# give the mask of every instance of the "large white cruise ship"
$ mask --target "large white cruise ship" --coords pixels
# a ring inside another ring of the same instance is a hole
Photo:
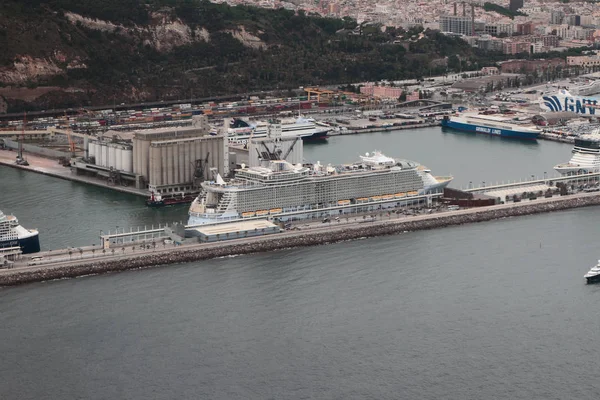
[[[6,215],[0,211],[0,248],[20,247],[23,254],[34,253],[40,251],[39,236],[38,231],[27,229],[21,226],[18,221],[17,218],[11,215]]]
[[[189,210],[189,225],[196,225],[261,216],[267,217],[277,215],[280,220],[287,220],[292,214],[296,218],[337,214],[350,211],[346,206],[363,204],[367,207],[378,208],[395,207],[399,202],[410,201],[410,197],[426,193],[441,191],[451,181],[452,177],[433,177],[429,169],[413,161],[393,159],[378,152],[361,156],[359,162],[335,166],[316,164],[292,164],[284,160],[263,160],[263,166],[237,169],[233,179],[226,183],[218,174],[214,181],[202,182],[202,193],[194,200]]]
[[[569,162],[556,165],[554,169],[562,175],[573,175],[600,172],[600,133],[595,132],[593,133],[583,135],[575,139],[574,147],[572,151],[573,155]]]
[[[305,140],[322,140],[327,138],[327,134],[332,130],[332,127],[309,118],[299,116],[298,118],[290,120],[280,120],[282,132],[281,137],[299,137]],[[228,138],[232,142],[246,142],[250,137],[259,138],[267,136],[270,123],[267,121],[249,121],[242,119],[236,118],[231,120],[224,120],[227,127]]]

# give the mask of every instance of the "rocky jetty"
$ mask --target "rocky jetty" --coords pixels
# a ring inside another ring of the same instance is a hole
[[[600,194],[591,195],[587,194],[514,204],[491,208],[443,213],[422,218],[383,221],[361,224],[333,226],[326,232],[299,232],[281,237],[277,235],[263,237],[258,241],[247,243],[229,242],[225,241],[208,248],[199,246],[177,248],[171,251],[161,251],[141,253],[137,255],[119,257],[108,260],[82,260],[79,264],[75,261],[66,266],[40,266],[30,270],[24,269],[4,270],[0,276],[0,286],[8,286],[34,282],[110,272],[197,261],[238,254],[245,254],[297,247],[311,246],[363,238],[397,234],[409,231],[424,230],[511,217],[549,212],[588,206],[600,205]]]

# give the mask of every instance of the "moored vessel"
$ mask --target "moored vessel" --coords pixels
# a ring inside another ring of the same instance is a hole
[[[151,192],[150,197],[146,201],[146,205],[150,207],[162,207],[171,205],[184,204],[189,204],[194,201],[199,192],[193,193],[184,193],[162,194]]]
[[[320,140],[326,140],[329,132],[333,129],[331,126],[318,122],[311,118],[307,118],[300,116],[293,120],[286,120],[280,121],[282,133],[281,137],[299,137],[303,140],[307,141]],[[229,141],[234,142],[246,141],[250,138],[259,138],[268,136],[269,125],[269,121],[255,121],[251,122],[238,118],[225,122],[228,126],[227,130]]]
[[[474,115],[445,116],[442,120],[442,127],[458,130],[508,138],[531,140],[535,140],[539,137],[540,130],[536,128],[524,126],[506,121],[505,119],[490,115],[486,115],[472,114]]]
[[[554,169],[562,175],[567,175],[565,176],[600,172],[600,133],[596,132],[583,135],[575,139],[574,146],[572,150],[573,156],[569,162],[556,165]]]
[[[276,214],[278,219],[321,217],[325,215],[336,215],[350,211],[357,204],[371,209],[396,207],[400,201],[406,204],[419,195],[441,191],[454,178],[450,177],[434,177],[430,170],[413,161],[390,158],[377,151],[360,157],[360,161],[350,164],[337,165],[307,164],[292,164],[284,160],[262,160],[262,166],[236,169],[234,178],[226,182],[217,174],[214,181],[206,181],[202,183],[202,192],[190,206],[188,225],[197,225],[228,221],[249,217],[265,217]],[[405,194],[401,200],[396,198],[399,193]]]
[[[585,277],[587,283],[593,283],[600,282],[600,260],[598,260],[598,264],[591,268],[584,276],[584,279]]]
[[[20,247],[23,254],[34,253],[40,251],[39,234],[37,230],[24,228],[19,223],[16,217],[12,215],[6,215],[0,211],[0,248],[9,248]]]

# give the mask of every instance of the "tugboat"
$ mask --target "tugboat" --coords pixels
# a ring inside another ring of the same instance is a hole
[[[171,205],[182,204],[188,204],[192,203],[199,193],[176,193],[165,196],[151,191],[150,198],[146,200],[146,205],[149,207],[162,207]]]
[[[600,260],[598,260],[598,264],[590,269],[584,276],[584,278],[586,278],[587,283],[593,283],[600,282]]]

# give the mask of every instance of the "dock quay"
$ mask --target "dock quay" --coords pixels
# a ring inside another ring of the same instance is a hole
[[[430,127],[441,126],[441,121],[435,121],[433,122],[428,122],[415,124],[411,124],[395,126],[379,126],[363,128],[359,127],[349,127],[345,130],[335,131],[330,132],[329,136],[347,135],[367,133],[386,132],[399,130],[414,129]]]
[[[62,166],[56,161],[58,160],[27,153],[26,158],[29,164],[28,166],[16,165],[15,162],[16,152],[8,150],[0,150],[0,165],[37,173],[58,178],[92,185],[144,197],[148,197],[148,190],[138,189],[134,187],[110,184],[105,180],[89,176],[79,175],[73,172],[71,168]]]
[[[10,286],[42,281],[167,265],[237,255],[325,244],[376,236],[391,235],[420,230],[425,230],[512,217],[536,214],[582,207],[600,205],[600,193],[581,193],[558,197],[546,198],[520,203],[509,203],[492,206],[412,216],[383,217],[363,222],[331,223],[318,225],[307,230],[288,230],[277,234],[236,239],[220,242],[198,243],[178,246],[168,245],[152,247],[129,247],[101,254],[97,251],[91,255],[83,249],[75,254],[69,254],[69,260],[50,263],[42,261],[31,263],[32,257],[24,257],[16,262],[10,269],[0,269],[0,286]],[[33,255],[39,260],[40,256]]]

